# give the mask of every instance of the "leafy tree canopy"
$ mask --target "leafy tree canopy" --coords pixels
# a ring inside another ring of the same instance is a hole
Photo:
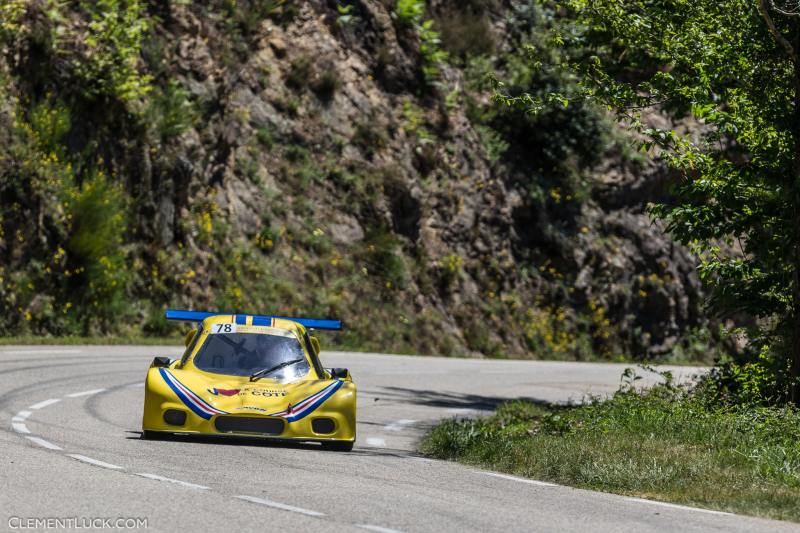
[[[674,204],[653,206],[652,214],[666,221],[668,229],[682,242],[691,246],[701,259],[700,273],[713,290],[711,304],[723,314],[743,312],[757,319],[758,331],[752,333],[750,364],[769,368],[772,386],[764,394],[771,400],[800,400],[800,238],[800,68],[798,60],[800,45],[800,22],[792,6],[742,0],[641,0],[622,2],[615,0],[572,0],[566,3],[572,15],[553,27],[553,42],[563,42],[563,53],[545,58],[534,46],[526,50],[532,65],[539,67],[553,61],[569,67],[579,80],[574,94],[537,95],[508,93],[501,82],[496,82],[496,100],[536,111],[549,101],[562,101],[565,106],[576,100],[590,99],[613,110],[641,135],[643,147],[662,157],[681,177]],[[647,123],[645,110],[658,110],[689,122],[690,128],[659,129]]]

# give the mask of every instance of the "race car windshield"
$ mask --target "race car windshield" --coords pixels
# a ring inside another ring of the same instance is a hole
[[[208,335],[207,339],[194,358],[194,364],[198,369],[219,374],[239,376],[250,376],[265,369],[278,368],[264,377],[285,381],[292,380],[306,375],[310,369],[299,341],[293,336],[247,333],[217,333]]]

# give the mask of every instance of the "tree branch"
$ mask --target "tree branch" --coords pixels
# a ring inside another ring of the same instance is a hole
[[[796,4],[793,10],[789,10],[777,7],[774,0],[770,0],[770,4],[773,10],[782,15],[789,16],[800,16],[800,2],[796,2]]]
[[[777,43],[783,47],[793,62],[793,63],[797,64],[797,54],[794,48],[791,44],[779,31],[775,25],[773,20],[769,14],[766,4],[766,0],[758,0],[758,8],[761,15],[765,21],[770,32]]]

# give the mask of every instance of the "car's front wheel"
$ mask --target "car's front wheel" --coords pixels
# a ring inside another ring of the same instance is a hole
[[[154,431],[148,430],[143,430],[141,433],[141,439],[146,440],[167,440],[169,436],[168,434],[161,432]]]

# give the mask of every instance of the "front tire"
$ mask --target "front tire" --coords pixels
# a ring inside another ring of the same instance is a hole
[[[167,440],[169,435],[162,432],[153,431],[149,430],[143,430],[141,433],[141,439],[146,440]]]
[[[324,441],[321,443],[324,450],[340,452],[351,452],[354,446],[354,441]]]

